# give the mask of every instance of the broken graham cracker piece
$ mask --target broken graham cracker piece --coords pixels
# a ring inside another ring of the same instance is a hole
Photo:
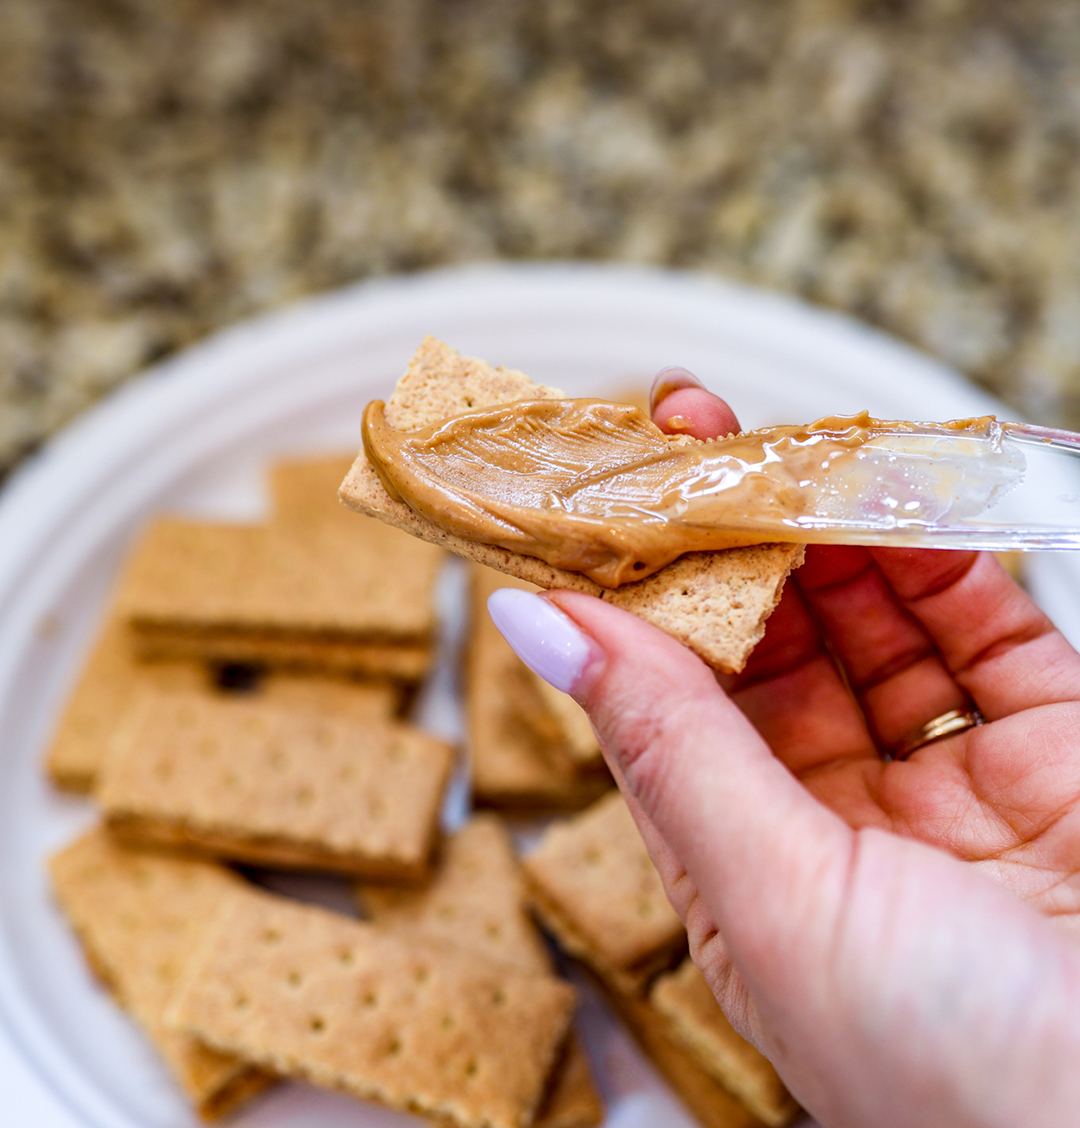
[[[614,792],[580,814],[552,825],[523,863],[535,909],[563,948],[580,958],[623,993],[640,991],[654,974],[668,967],[686,946],[684,926],[667,899],[664,889],[621,794]]]
[[[435,622],[433,590],[442,554],[374,522],[350,534],[344,521],[315,524],[301,532],[285,525],[242,525],[164,518],[149,527],[128,560],[121,583],[119,602],[143,654],[335,669],[414,679],[425,672],[430,661]]]
[[[443,839],[438,863],[426,884],[410,890],[358,886],[359,900],[379,929],[406,938],[419,936],[454,946],[528,974],[551,976],[551,957],[528,912],[524,881],[517,855],[505,826],[494,815],[478,814],[455,833]],[[588,1058],[579,1039],[572,1034],[553,1073],[535,1122],[537,1128],[591,1128],[603,1120],[603,1106],[592,1079]]]
[[[281,459],[272,465],[269,472],[269,489],[274,522],[307,526],[313,522],[348,521],[351,512],[339,501],[338,492],[343,477],[348,471],[355,457],[347,453],[332,453]]]
[[[268,895],[243,893],[221,908],[170,1009],[170,1023],[225,1052],[232,1052],[272,1070],[397,1109],[435,1116],[462,1128],[524,1128],[531,1123],[569,1024],[575,1000],[571,988],[552,979],[518,974],[439,944],[407,940],[326,910]]]
[[[442,800],[454,755],[450,746],[402,723],[374,722],[360,729],[350,720],[252,702],[178,694],[149,695],[117,741],[104,766],[98,794],[108,826],[126,841],[188,848],[213,856],[291,868],[336,872],[379,879],[417,880],[425,874],[437,835]]]
[[[424,884],[408,889],[359,885],[357,890],[361,905],[380,928],[401,935],[421,935],[453,944],[486,958],[536,975],[550,975],[552,967],[549,953],[529,914],[523,875],[507,829],[497,817],[490,814],[476,814],[461,829],[443,838],[435,866]]]
[[[203,1118],[211,1119],[228,1113],[272,1083],[272,1077],[235,1057],[210,1049],[189,1035],[172,1031],[165,1024],[164,1013],[179,978],[216,906],[243,885],[233,873],[214,864],[125,849],[99,828],[95,828],[56,854],[48,864],[55,894],[84,949],[89,964],[121,1005],[148,1034],[181,1088]]]
[[[766,1124],[777,1128],[790,1122],[797,1108],[771,1064],[758,1050],[738,1035],[725,1018],[706,981],[691,960],[687,959],[676,971],[663,975],[653,986],[648,999],[652,1008],[667,1021],[672,1040],[680,1043],[694,1058],[698,1065],[734,1094]]]
[[[499,574],[474,564],[470,566],[470,632],[465,656],[466,708],[471,788],[475,802],[486,806],[532,810],[577,809],[586,806],[611,786],[611,778],[602,773],[581,774],[554,760],[545,739],[529,722],[523,702],[530,690],[524,679],[530,675],[492,623],[486,609],[486,597],[500,581]]]
[[[113,732],[133,697],[141,687],[191,689],[210,686],[206,669],[196,665],[176,662],[141,664],[135,658],[125,626],[117,615],[109,613],[91,647],[54,731],[45,759],[46,773],[57,786],[84,793],[92,790],[100,765]]]
[[[802,561],[803,548],[791,545],[769,545],[684,556],[647,579],[609,591],[580,574],[558,569],[538,559],[454,536],[414,512],[406,503],[390,498],[362,451],[341,486],[341,498],[352,508],[471,559],[546,589],[565,588],[590,593],[645,619],[690,647],[716,670],[738,672],[763,633],[765,621],[778,602],[787,574]],[[428,338],[422,343],[386,405],[386,422],[401,430],[419,429],[471,409],[498,405],[522,399],[562,398],[560,391],[535,384],[522,373],[491,366],[484,361],[463,357],[441,342]]]

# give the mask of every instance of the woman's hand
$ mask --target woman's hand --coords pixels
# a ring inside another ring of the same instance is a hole
[[[991,556],[956,552],[813,548],[791,582],[745,672],[721,686],[701,660],[653,627],[596,599],[564,591],[540,598],[497,592],[492,614],[522,659],[585,706],[691,940],[691,951],[735,1027],[765,1051],[799,1100],[827,1125],[1059,1125],[1080,1123],[1080,657]],[[663,427],[706,437],[735,429],[730,409],[683,373],[658,377],[653,418]],[[882,759],[881,751],[902,747],[932,717],[975,706],[987,723],[920,748],[903,761]]]

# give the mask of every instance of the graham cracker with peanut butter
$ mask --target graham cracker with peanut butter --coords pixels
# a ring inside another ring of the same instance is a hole
[[[544,923],[568,952],[579,957],[622,992],[640,991],[654,974],[670,966],[685,947],[686,937],[682,923],[670,903],[622,796],[614,791],[580,814],[553,824],[524,862],[532,902]]]
[[[442,554],[374,521],[349,532],[345,522],[315,522],[301,532],[292,524],[245,525],[163,518],[149,526],[126,564],[118,601],[143,655],[312,667],[416,680],[430,665],[435,618],[433,590]]]
[[[388,495],[362,451],[341,486],[341,498],[351,507],[461,555],[544,588],[567,588],[593,594],[640,616],[687,645],[717,670],[727,672],[739,671],[763,633],[765,621],[778,602],[786,576],[802,561],[802,548],[789,545],[769,545],[684,556],[647,579],[609,591],[580,574],[557,569],[536,558],[513,553],[499,547],[475,543],[446,532]],[[421,344],[386,405],[388,424],[403,431],[427,426],[467,410],[530,398],[561,398],[559,390],[535,384],[524,374],[465,357],[430,337]]]
[[[438,943],[411,941],[322,909],[266,895],[242,894],[221,909],[172,1005],[169,1018],[174,1027],[272,1070],[397,1109],[425,1114],[464,1128],[523,1128],[531,1123],[567,1031],[574,1003],[573,990],[554,979],[520,974]]]
[[[777,1128],[790,1122],[797,1108],[771,1064],[760,1052],[738,1035],[725,1018],[706,981],[691,960],[687,959],[676,971],[663,975],[653,986],[648,1000],[652,1008],[667,1021],[670,1035],[693,1056],[699,1067],[734,1094],[766,1124]]]
[[[551,737],[538,731],[527,705],[533,690],[527,679],[532,678],[494,626],[486,610],[486,597],[505,580],[494,571],[475,565],[470,566],[470,631],[466,654],[466,710],[471,788],[476,803],[501,808],[549,809],[576,809],[587,805],[612,785],[607,773],[581,773],[551,753]]]
[[[146,697],[111,751],[103,767],[98,796],[109,828],[127,841],[182,847],[220,858],[385,879],[416,880],[426,872],[437,835],[442,801],[454,754],[449,746],[407,725],[382,720],[360,728],[347,719],[324,717],[313,711],[273,707],[258,701],[226,701],[198,695],[161,694]]]
[[[357,887],[362,907],[380,928],[404,938],[420,936],[455,946],[528,974],[553,975],[551,957],[529,915],[521,867],[506,829],[496,816],[480,814],[451,836],[444,839],[435,871],[424,885],[410,890],[365,886]],[[603,1106],[592,1079],[588,1059],[580,1040],[572,1035],[553,1074],[535,1122],[537,1128],[591,1128],[603,1120]]]
[[[144,664],[137,661],[123,622],[114,614],[109,614],[90,650],[53,733],[45,761],[47,774],[56,785],[73,791],[90,792],[94,786],[99,768],[114,731],[142,688],[209,689],[209,674],[202,666],[178,662]]]
[[[178,981],[214,909],[243,885],[235,875],[214,864],[125,849],[98,827],[83,836],[52,857],[49,867],[55,894],[84,949],[89,964],[119,1003],[145,1030],[185,1094],[202,1117],[209,1119],[228,1113],[272,1083],[271,1077],[239,1058],[207,1048],[194,1037],[168,1029],[163,1016]]]

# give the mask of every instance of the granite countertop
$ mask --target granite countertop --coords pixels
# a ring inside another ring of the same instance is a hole
[[[701,269],[795,293],[877,323],[960,368],[1039,420],[1080,426],[1080,6],[1067,0],[988,4],[979,0],[700,0],[605,0],[304,0],[8,0],[0,9],[0,474],[74,414],[149,362],[242,317],[358,278],[452,262],[499,257],[604,259]]]

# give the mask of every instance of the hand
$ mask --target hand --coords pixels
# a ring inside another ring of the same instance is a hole
[[[1065,1125],[1080,1116],[1080,657],[991,556],[956,552],[813,548],[790,584],[745,672],[721,684],[696,656],[642,621],[581,593],[554,592],[496,620],[523,659],[586,707],[675,907],[687,925],[692,952],[732,1024],[769,1056],[797,1098],[826,1125]],[[663,427],[707,437],[737,428],[729,408],[686,375],[658,377],[653,418]],[[974,704],[988,723],[921,748],[903,762],[881,758],[934,716]]]

